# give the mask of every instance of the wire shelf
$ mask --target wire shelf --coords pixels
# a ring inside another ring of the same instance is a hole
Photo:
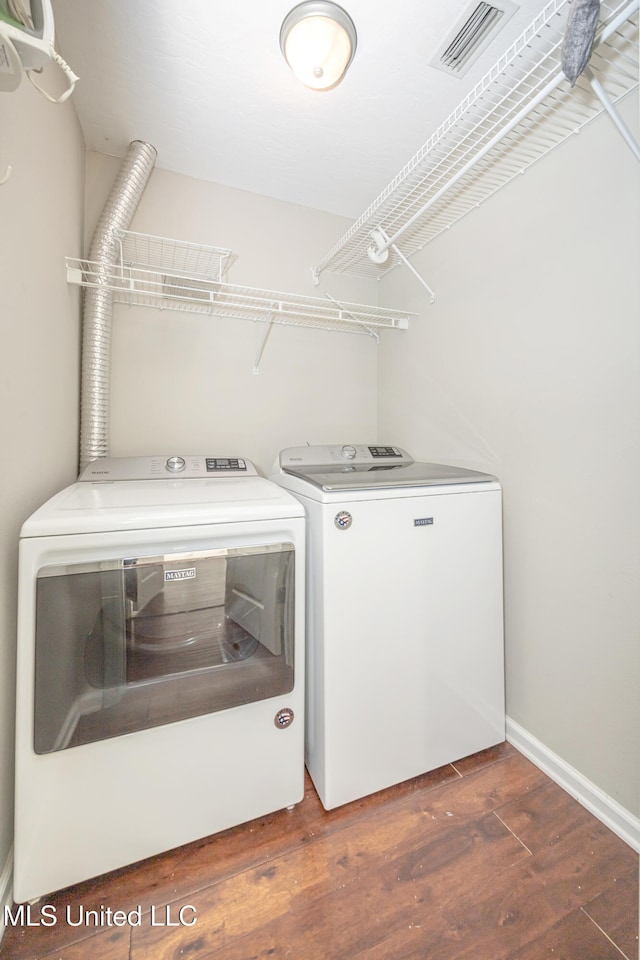
[[[583,76],[572,90],[561,69],[561,50],[570,0],[552,0],[430,138],[313,271],[317,275],[326,270],[379,277],[401,261],[391,246],[387,260],[381,265],[369,257],[373,231],[388,241],[402,235],[402,254],[411,256],[526,169],[603,112],[603,105]],[[601,18],[589,68],[613,104],[638,87],[638,2],[603,1]]]
[[[178,311],[185,311],[227,317],[377,336],[375,328],[406,329],[411,314],[368,305],[338,302],[334,300],[253,288],[225,283],[221,278],[233,258],[230,251],[122,231],[119,262],[111,264],[66,257],[67,282],[82,286],[109,290],[115,302]]]
[[[196,244],[124,230],[120,230],[115,233],[119,247],[119,261],[123,268],[149,270],[155,268],[164,275],[183,278],[190,277],[204,281],[220,282],[233,262],[237,259],[230,249]]]

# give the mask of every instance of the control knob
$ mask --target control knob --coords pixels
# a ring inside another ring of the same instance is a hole
[[[166,462],[165,466],[166,470],[172,473],[177,473],[181,472],[185,469],[186,465],[185,459],[179,456],[174,456],[169,458]]]
[[[345,458],[350,460],[356,457],[357,452],[355,447],[352,445],[344,445],[341,449],[341,455]]]

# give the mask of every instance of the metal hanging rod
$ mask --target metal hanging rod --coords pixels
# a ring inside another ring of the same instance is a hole
[[[608,96],[599,80],[595,77],[590,69],[586,69],[584,73],[600,101],[625,141],[635,155],[636,159],[640,162],[640,146],[635,139],[622,119]]]

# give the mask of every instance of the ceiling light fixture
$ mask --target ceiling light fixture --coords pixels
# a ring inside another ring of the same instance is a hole
[[[355,26],[349,15],[339,6],[329,0],[306,0],[292,9],[283,22],[280,33],[280,46],[283,54],[294,74],[301,82],[312,89],[323,90],[334,87],[340,82],[353,58],[357,42]]]

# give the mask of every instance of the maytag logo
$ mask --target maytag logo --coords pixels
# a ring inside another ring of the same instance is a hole
[[[414,519],[414,526],[420,526],[433,525],[434,521],[434,517],[429,517],[427,518],[422,518]]]
[[[166,570],[164,576],[165,582],[194,579],[196,576],[196,568],[184,568],[186,569],[174,570]]]

